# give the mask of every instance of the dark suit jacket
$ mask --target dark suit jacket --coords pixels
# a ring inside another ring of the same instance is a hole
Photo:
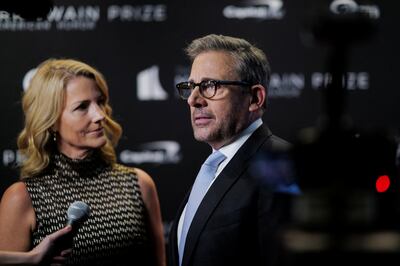
[[[280,249],[278,228],[282,211],[284,207],[281,203],[279,196],[273,190],[274,185],[265,179],[253,174],[251,170],[251,162],[257,159],[259,154],[266,152],[281,152],[289,149],[289,143],[273,135],[266,126],[261,126],[252,134],[222,171],[208,191],[200,205],[194,217],[187,236],[182,266],[217,266],[247,265],[251,266],[258,265],[273,265]],[[169,243],[169,266],[179,266],[179,258],[177,246],[177,227],[179,218],[188,198],[189,192],[180,207],[170,232]]]

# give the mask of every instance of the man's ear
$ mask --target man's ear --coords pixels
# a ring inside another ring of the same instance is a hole
[[[263,107],[265,105],[266,97],[266,89],[260,84],[256,84],[258,85],[255,85],[250,88],[251,92],[251,100],[249,108],[249,111],[252,112],[256,111]]]

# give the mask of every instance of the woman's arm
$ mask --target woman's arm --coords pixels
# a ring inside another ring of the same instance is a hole
[[[155,255],[157,259],[157,266],[165,266],[166,264],[165,246],[163,228],[159,202],[156,187],[151,177],[147,173],[140,169],[135,168],[138,175],[139,183],[143,199],[145,205],[149,215],[150,227],[152,230],[153,241],[155,245]]]
[[[36,219],[35,214],[29,194],[26,188],[25,183],[21,182],[16,182],[7,189],[4,193],[0,203],[0,250],[15,251],[27,251],[31,249],[31,234],[36,225]]]
[[[8,251],[0,251],[0,265],[38,265],[46,261],[50,261],[57,264],[63,264],[71,253],[71,249],[60,250],[56,242],[66,235],[71,231],[71,226],[67,226],[45,237],[41,243],[32,250],[28,252]]]

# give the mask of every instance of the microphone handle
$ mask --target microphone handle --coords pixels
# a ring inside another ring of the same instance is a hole
[[[66,226],[68,226],[68,225],[72,227],[72,230],[67,234],[63,236],[59,239],[59,243],[60,251],[63,250],[68,249],[73,247],[73,239],[77,232],[79,227],[79,223],[77,223],[77,221],[72,219],[68,219]]]

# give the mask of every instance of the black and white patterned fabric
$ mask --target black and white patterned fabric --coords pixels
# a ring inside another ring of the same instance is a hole
[[[71,203],[78,200],[86,203],[90,206],[91,212],[89,217],[79,229],[73,239],[73,251],[66,265],[151,265],[151,247],[147,230],[146,213],[141,195],[137,176],[133,168],[129,168],[118,164],[112,166],[105,163],[96,152],[82,160],[71,159],[62,154],[57,154],[53,156],[50,166],[40,175],[23,180],[25,181],[36,215],[37,227],[32,236],[32,245],[35,246],[47,235],[65,226],[67,221],[67,210]]]

